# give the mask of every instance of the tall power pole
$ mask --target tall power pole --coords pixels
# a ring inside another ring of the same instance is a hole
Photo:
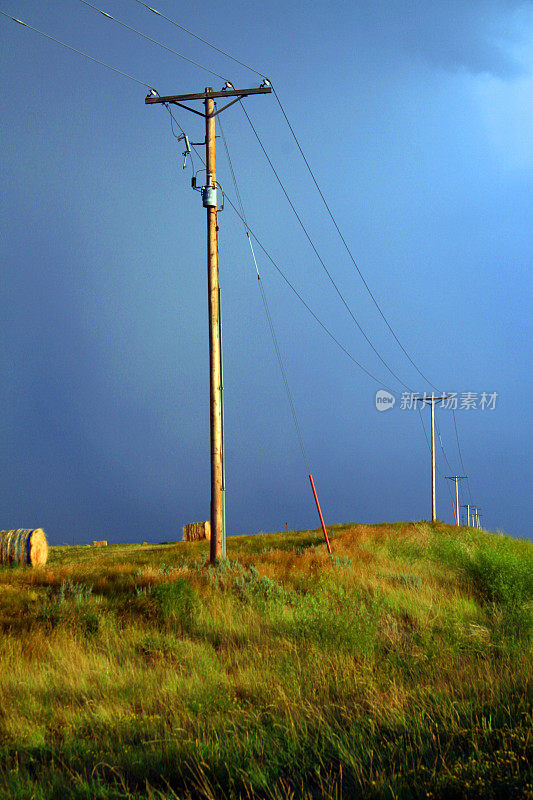
[[[208,291],[209,346],[210,362],[210,420],[211,506],[211,526],[210,559],[212,563],[225,556],[225,538],[223,528],[222,483],[222,406],[221,356],[219,316],[219,281],[216,179],[216,161],[214,99],[206,96],[204,101],[205,111],[206,179],[204,202],[207,213],[207,245]],[[210,88],[206,87],[206,95]]]
[[[437,518],[436,511],[436,468],[435,445],[435,421],[434,410],[435,402],[447,400],[448,396],[435,397],[433,393],[430,397],[416,397],[415,402],[419,401],[430,404],[431,410],[431,486],[432,508],[432,522],[436,522]]]
[[[458,526],[460,525],[459,514],[459,504],[458,481],[467,478],[467,476],[445,476],[446,479],[454,480],[455,482],[456,506],[455,504],[456,514],[456,525]]]
[[[211,475],[211,527],[210,560],[213,564],[225,556],[225,524],[223,464],[224,460],[223,441],[222,366],[220,332],[220,303],[218,246],[216,157],[215,118],[219,113],[248,95],[271,93],[271,88],[266,82],[262,87],[252,89],[236,90],[229,83],[224,90],[216,92],[209,86],[201,93],[160,97],[151,92],[145,99],[146,104],[173,104],[205,118],[206,184],[202,188],[203,205],[207,211],[208,310],[210,369],[210,453]],[[202,99],[204,106],[204,113],[183,103]],[[235,98],[215,111],[215,98]]]

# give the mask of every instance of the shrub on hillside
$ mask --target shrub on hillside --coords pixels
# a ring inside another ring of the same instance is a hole
[[[170,583],[165,583],[152,587],[151,595],[156,606],[159,617],[165,625],[172,628],[177,627],[184,632],[189,631],[194,623],[199,598],[197,593],[186,579],[182,578]]]

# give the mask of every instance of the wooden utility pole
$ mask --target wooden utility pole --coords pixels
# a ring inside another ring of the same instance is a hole
[[[260,88],[237,90],[230,84],[218,92],[207,86],[202,93],[161,97],[151,92],[145,99],[146,104],[173,104],[205,118],[206,184],[201,188],[203,204],[207,211],[208,308],[210,369],[210,453],[211,475],[211,527],[210,560],[213,564],[225,556],[226,550],[223,465],[224,461],[223,434],[222,368],[218,248],[217,197],[215,119],[219,113],[248,95],[269,93],[273,90],[266,81]],[[204,113],[188,106],[182,101],[202,100],[204,104]],[[215,98],[235,98],[216,111]]]
[[[431,405],[431,448],[432,470],[432,522],[436,522],[436,466],[435,443],[434,409],[434,399],[432,394]]]
[[[435,402],[447,400],[449,397],[445,395],[440,397],[435,397],[433,393],[430,397],[416,397],[415,402],[419,401],[430,404],[431,408],[431,488],[432,522],[436,522],[437,518],[436,511],[436,467],[435,444],[435,423],[434,408]]]
[[[470,504],[464,504],[462,507],[467,509],[467,526],[470,527]]]
[[[459,497],[458,490],[458,481],[462,479],[466,479],[468,476],[444,476],[448,479],[456,481],[455,482],[456,506],[455,505],[456,511],[456,525],[458,526],[460,525],[459,514],[459,505],[458,501]]]
[[[210,558],[212,564],[224,556],[224,546],[222,500],[222,408],[221,385],[221,361],[219,315],[219,287],[218,236],[216,186],[216,158],[215,135],[214,99],[206,94],[213,91],[211,87],[206,87],[204,104],[205,108],[205,133],[207,178],[206,183],[207,206],[205,201],[207,216],[208,307],[210,369],[210,440],[211,486],[211,527]],[[215,191],[211,192],[211,186]]]

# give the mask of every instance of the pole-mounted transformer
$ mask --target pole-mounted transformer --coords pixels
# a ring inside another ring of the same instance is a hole
[[[203,208],[217,207],[217,186],[209,184],[202,187],[201,192],[202,196]]]

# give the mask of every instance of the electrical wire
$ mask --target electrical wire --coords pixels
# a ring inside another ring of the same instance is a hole
[[[10,15],[5,12],[0,10],[0,14],[44,37],[60,45],[65,48],[82,56],[93,62],[98,64],[130,80],[151,90],[156,91],[152,86],[100,60],[95,58],[84,52],[36,28],[21,20]]]
[[[208,68],[196,61],[189,58],[158,41],[150,37],[122,21],[114,17],[86,0],[80,0],[84,5],[88,6],[111,21],[115,22],[130,31],[176,56],[201,69],[223,80],[228,80],[226,77]]]
[[[264,74],[181,25],[141,0],[134,0],[140,5],[219,53],[263,78],[271,84],[274,95],[293,138],[323,203],[348,255],[373,302],[390,332],[400,348],[411,364],[423,379],[436,391],[440,391],[419,368],[403,345],[384,313],[355,259],[319,184],[312,168],[305,154],[272,81]],[[372,343],[353,314],[319,254],[281,181],[277,172],[244,106],[241,101],[241,106],[272,169],[288,201],[315,253],[345,306],[365,339],[388,370],[405,388],[410,389],[387,364]],[[438,431],[440,444],[446,463],[450,466],[444,447],[440,431]],[[459,442],[456,428],[457,443],[459,448]],[[470,486],[467,480],[468,489],[470,494]],[[82,0],[87,4],[87,0]]]
[[[425,426],[422,415],[420,407],[417,406],[417,410],[419,415],[423,431],[427,447],[431,455],[431,446],[429,442],[428,436],[426,432]],[[438,471],[438,468],[436,464],[436,468]]]
[[[406,389],[413,391],[392,369],[376,348],[358,321],[325,264],[283,184],[250,117],[241,101],[239,101],[245,115],[264,153],[266,158],[296,217],[314,252],[341,300],[345,306],[352,319],[371,348],[392,376]],[[198,63],[187,58],[158,41],[144,34],[100,9],[86,0],[79,0],[107,18],[117,23],[145,39],[186,60],[202,68],[207,69]],[[196,36],[182,26],[158,12],[146,4],[140,3],[145,7],[152,11],[191,35]],[[227,78],[211,70],[206,70],[226,81]],[[283,109],[278,98],[281,108]]]
[[[282,270],[276,261],[263,244],[259,237],[244,219],[229,195],[225,193],[226,200],[235,213],[248,228],[249,233],[256,243],[287,285],[310,314],[327,335],[348,358],[364,373],[376,383],[392,393],[393,391],[389,386],[363,366],[335,336],[313,310]],[[186,133],[172,112],[168,104],[164,104],[171,118],[175,122],[182,134]],[[200,161],[205,166],[205,161],[194,145],[190,145]]]
[[[253,259],[257,274],[258,282],[272,338],[278,362],[282,376],[299,442],[302,454],[306,467],[308,476],[311,471],[299,423],[294,404],[293,399],[279,347],[264,288],[262,279],[259,273],[252,243],[248,231],[247,236],[251,249]]]
[[[350,359],[368,375],[382,385],[382,383],[372,375],[360,364],[350,354],[331,333],[323,324],[286,277],[259,240],[250,230],[247,221],[243,212],[244,211],[229,152],[224,135],[223,136],[224,142],[235,187],[241,212],[240,214],[230,198],[227,198],[230,205],[241,219],[243,223],[252,251],[255,263],[255,255],[250,237],[250,232],[252,234],[269,259],[286,282],[316,320],[337,345],[347,354]],[[383,360],[370,341],[351,312],[347,304],[332,278],[316,249],[280,178],[246,110],[241,101],[241,106],[264,153],[288,201],[318,258],[347,308],[355,322],[373,349],[391,373],[405,388],[409,389]],[[435,424],[443,456],[450,471],[453,471],[446,453],[440,430],[437,421]],[[453,498],[450,486],[445,481],[450,497],[453,503]],[[420,414],[426,442],[429,445],[421,414]],[[264,301],[268,317],[270,314],[265,296]],[[436,467],[438,474],[444,479],[440,469]],[[167,104],[167,109],[174,120],[174,118]],[[457,440],[459,445],[456,423],[455,425]],[[275,340],[275,333],[272,327],[272,335]],[[262,294],[264,292],[263,285],[261,285]],[[224,133],[219,119],[222,134]],[[258,272],[258,277],[260,282],[262,281]],[[283,369],[281,362],[279,366]]]
[[[362,365],[335,336],[317,315],[287,277],[259,239],[253,229],[249,228],[250,233],[257,243],[260,248],[291,290],[300,301],[315,320],[329,337],[350,360],[364,373],[380,386],[393,393],[391,388]],[[229,197],[227,197],[228,202],[238,216],[240,216],[237,210]]]
[[[452,503],[453,505],[453,495],[450,487],[445,476],[443,474],[439,468],[437,463],[435,461],[435,468],[436,472],[439,476],[444,482],[448,490]],[[425,427],[420,407],[417,404],[417,410],[418,410],[427,446],[430,453],[432,452],[427,433]],[[437,430],[438,436],[440,441],[443,454],[450,469],[451,472],[452,470],[446,457],[443,445],[442,440],[436,421],[435,422],[435,426]]]
[[[243,213],[239,213],[229,197],[228,202],[243,222],[255,261],[255,255],[250,235],[254,237],[260,247],[289,287],[335,344],[349,357],[352,362],[374,381],[391,391],[383,382],[363,367],[337,339],[314,312],[285,275],[253,231],[249,227]],[[404,349],[380,308],[354,259],[319,186],[274,87],[273,92],[319,193],[358,272],[380,313],[400,347],[420,375],[434,388],[433,384],[421,372]],[[107,69],[151,90],[156,91],[153,86],[74,47],[30,25],[24,21],[0,10],[1,15],[51,41]],[[315,252],[336,290],[362,334],[388,370],[405,388],[409,388],[391,369],[378,352],[365,333],[354,316],[320,257],[286,191],[265,149],[249,116],[241,103],[244,112],[288,200]],[[110,15],[85,0],[79,0],[102,15],[142,37],[190,63],[226,81],[224,76],[189,58],[144,34]],[[234,61],[268,80],[266,76],[213,45],[141,1],[135,0],[139,3],[181,29]],[[453,410],[454,425],[461,467],[465,471],[459,440],[455,414]],[[271,318],[259,273],[258,276],[264,298],[265,308],[271,326]],[[451,468],[445,452],[440,431],[438,431],[441,448],[447,464]],[[172,121],[176,122],[182,133],[185,133],[166,104]],[[467,476],[467,485],[471,504],[472,498],[469,478]],[[420,414],[426,442],[429,445],[421,414]],[[271,330],[276,348],[277,342],[272,325]],[[243,202],[238,194],[241,209]]]
[[[430,453],[432,452],[431,447],[425,427],[420,407],[417,404],[417,410],[419,414],[421,423],[423,429],[424,435],[428,449]],[[442,479],[444,477],[436,463],[435,465],[436,471]]]
[[[265,74],[239,60],[165,16],[151,8],[139,0],[135,1],[158,14],[190,35],[206,44],[225,56],[267,80],[271,84],[274,95],[299,151],[317,190],[346,251],[367,291],[379,313],[396,342],[408,360],[422,378],[436,391],[441,392],[419,368],[406,349],[388,320],[364,276],[352,253],[333,213],[317,180],[313,170],[304,152],[275,87]],[[312,242],[281,181],[270,159],[244,106],[241,101],[241,106],[278,181],[297,218],[321,263],[352,317],[351,312],[335,284]],[[443,455],[448,467],[452,471],[444,446],[439,428],[436,424],[440,444]],[[354,320],[368,342],[381,360],[383,361],[355,318]],[[453,411],[455,429],[459,453],[461,454],[455,416]],[[386,364],[388,370],[404,387],[409,389]],[[471,499],[470,483],[467,477],[468,492]],[[464,465],[460,454],[461,465],[464,473]],[[451,489],[446,482],[449,490],[451,496]]]
[[[319,185],[315,175],[305,155],[275,88],[272,87],[274,95],[279,105],[281,111],[317,190],[341,240],[349,257],[374,304],[390,332],[404,354],[415,369],[419,374],[429,385],[438,392],[440,391],[424,374],[419,368],[401,342],[388,320],[365,278],[352,253],[343,235],[335,217]]]
[[[177,28],[183,31],[192,37],[213,49],[217,52],[221,54],[263,78],[268,80],[267,76],[251,67],[225,51],[217,47],[210,42],[204,39],[154,8],[145,3],[140,0],[134,0],[140,5],[162,18]]]
[[[139,4],[189,35],[222,55],[266,80],[270,83],[273,93],[302,158],[331,220],[352,263],[379,313],[396,342],[411,364],[423,379],[437,392],[441,391],[426,377],[406,350],[382,309],[364,276],[352,253],[335,217],[317,180],[316,176],[308,160],[272,81],[268,76],[206,40],[149,5],[141,0],[134,0]]]
[[[444,446],[440,430],[436,418],[435,420],[435,426],[439,440],[442,453],[447,465],[450,472],[453,473],[453,469],[450,464]],[[447,478],[443,475],[452,503],[454,503],[454,500],[452,490]],[[456,514],[458,514],[458,510],[456,508]]]
[[[453,468],[451,466],[446,453],[442,439],[441,433],[436,418],[435,420],[435,426],[439,440],[441,449],[445,460],[447,465],[450,472],[453,472]]]
[[[219,119],[219,126],[221,133],[241,214],[242,221],[245,234],[248,240],[261,294],[262,299],[276,354],[298,438],[304,462],[306,463],[307,474],[311,474],[310,467],[291,391],[278,342],[263,283],[259,270],[247,223],[245,211],[238,185],[226,138],[220,118]]]
[[[325,207],[348,255],[373,302],[390,332],[400,348],[411,364],[422,378],[434,389],[438,392],[440,391],[419,368],[402,343],[383,311],[354,257],[320,186],[318,182],[315,174],[306,156],[274,85],[268,76],[225,51],[181,25],[176,21],[165,15],[141,0],[134,0],[140,5],[152,12],[199,41],[243,67],[253,72],[264,79],[269,81],[279,107],[309,173]],[[465,471],[461,453],[455,417],[454,413],[454,423],[461,464],[463,471]],[[241,102],[241,105],[262,147],[269,162],[270,160]],[[441,435],[439,431],[439,438],[443,454],[447,463],[449,464],[444,448]],[[358,322],[354,319],[356,323],[372,348],[375,349],[364,332],[361,329]],[[467,483],[470,499],[471,499],[470,481],[467,477]],[[396,379],[400,379],[393,373],[386,363],[387,368]],[[280,183],[279,178],[272,164],[271,165],[273,170]],[[334,337],[331,338],[344,350]],[[290,203],[291,202],[283,186],[282,187]],[[328,335],[332,336],[330,332],[325,329]],[[379,358],[383,361],[380,355],[375,351]],[[400,380],[401,384],[409,388]],[[276,264],[273,265],[280,271]],[[291,284],[288,285],[295,291]],[[296,214],[301,224],[298,214]],[[316,253],[316,248],[312,246]],[[285,276],[280,272],[284,278],[286,280]]]
[[[170,114],[171,120],[171,132],[174,138],[178,141],[180,141],[185,138],[185,134],[181,126],[180,129],[182,132],[182,137],[178,136],[174,129],[174,125],[175,119],[172,114]],[[187,152],[183,153],[184,156],[189,155],[191,159],[192,175],[196,175],[194,164],[194,160],[192,156],[192,150]],[[165,106],[170,113],[169,106],[165,102]],[[182,167],[185,168],[185,161]],[[195,149],[195,155],[197,152]]]
[[[459,439],[457,426],[455,414],[455,410],[452,409],[453,418],[456,437],[457,445],[461,467],[464,475],[466,475],[466,471],[464,465]],[[470,501],[470,504],[473,505],[469,478],[470,477],[466,476],[467,487]]]
[[[309,243],[335,290],[360,332],[371,348],[392,376],[405,388],[412,392],[412,388],[407,385],[393,370],[375,347],[355,316],[328,269],[324,261],[320,255],[309,233],[289,195],[278,173],[275,168],[271,159],[250,117],[241,101],[239,101],[245,115],[270,166],[281,188]]]

